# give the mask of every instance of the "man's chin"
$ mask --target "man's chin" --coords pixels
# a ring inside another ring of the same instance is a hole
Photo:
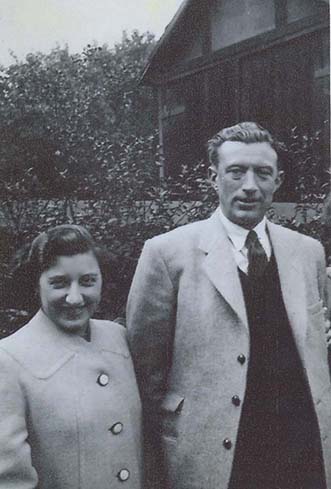
[[[262,220],[264,216],[253,211],[243,210],[241,210],[234,215],[232,221],[236,224],[240,226],[248,229],[252,229]]]

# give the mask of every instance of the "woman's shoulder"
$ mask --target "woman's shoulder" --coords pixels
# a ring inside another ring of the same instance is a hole
[[[125,356],[130,356],[130,354],[127,339],[127,331],[125,327],[118,323],[113,321],[105,320],[93,319],[92,322],[92,339],[94,330],[94,335],[95,341],[102,350],[109,351],[121,354]]]
[[[94,319],[90,320],[92,321],[96,329],[103,330],[110,333],[111,334],[120,334],[125,336],[126,334],[126,329],[123,325],[118,322],[109,320],[98,319]]]
[[[0,340],[0,351],[4,350],[9,352],[13,349],[17,350],[19,347],[24,345],[29,341],[29,337],[31,333],[31,329],[28,322],[15,332],[5,338]]]
[[[63,365],[76,353],[70,348],[70,344],[63,340],[63,335],[58,330],[40,310],[25,326],[12,335],[0,341],[0,360],[8,362],[10,358],[22,372],[28,372],[35,377],[44,379],[49,377]]]
[[[22,327],[14,333],[7,337],[0,340],[0,367],[3,373],[5,368],[8,367],[12,371],[20,368],[20,358],[24,357],[24,353],[30,344],[31,349],[33,348],[31,344],[30,332],[29,323]]]

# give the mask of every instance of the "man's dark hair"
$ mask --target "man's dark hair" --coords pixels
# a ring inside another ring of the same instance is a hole
[[[260,142],[268,142],[276,152],[279,148],[279,143],[274,139],[269,131],[258,124],[254,122],[242,122],[233,126],[225,128],[214,135],[207,143],[208,157],[210,164],[216,167],[218,166],[218,148],[227,141],[234,141],[246,143],[246,144]]]

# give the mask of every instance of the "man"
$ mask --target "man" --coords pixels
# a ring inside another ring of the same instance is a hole
[[[328,368],[323,303],[325,288],[325,265],[322,247],[317,241],[267,221],[265,215],[282,180],[275,143],[270,133],[255,123],[245,122],[220,131],[208,144],[212,183],[219,196],[220,206],[210,219],[184,226],[147,241],[138,264],[129,297],[127,316],[130,341],[143,403],[147,462],[145,487],[181,489],[331,489],[331,392]]]

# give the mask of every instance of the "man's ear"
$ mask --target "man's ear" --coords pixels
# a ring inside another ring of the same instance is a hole
[[[214,165],[210,165],[208,169],[208,178],[210,182],[214,189],[217,189],[217,180],[218,172]]]
[[[282,184],[284,180],[285,174],[283,173],[285,172],[281,170],[277,172],[279,173],[278,174],[275,181],[276,185],[276,190],[278,190]]]

